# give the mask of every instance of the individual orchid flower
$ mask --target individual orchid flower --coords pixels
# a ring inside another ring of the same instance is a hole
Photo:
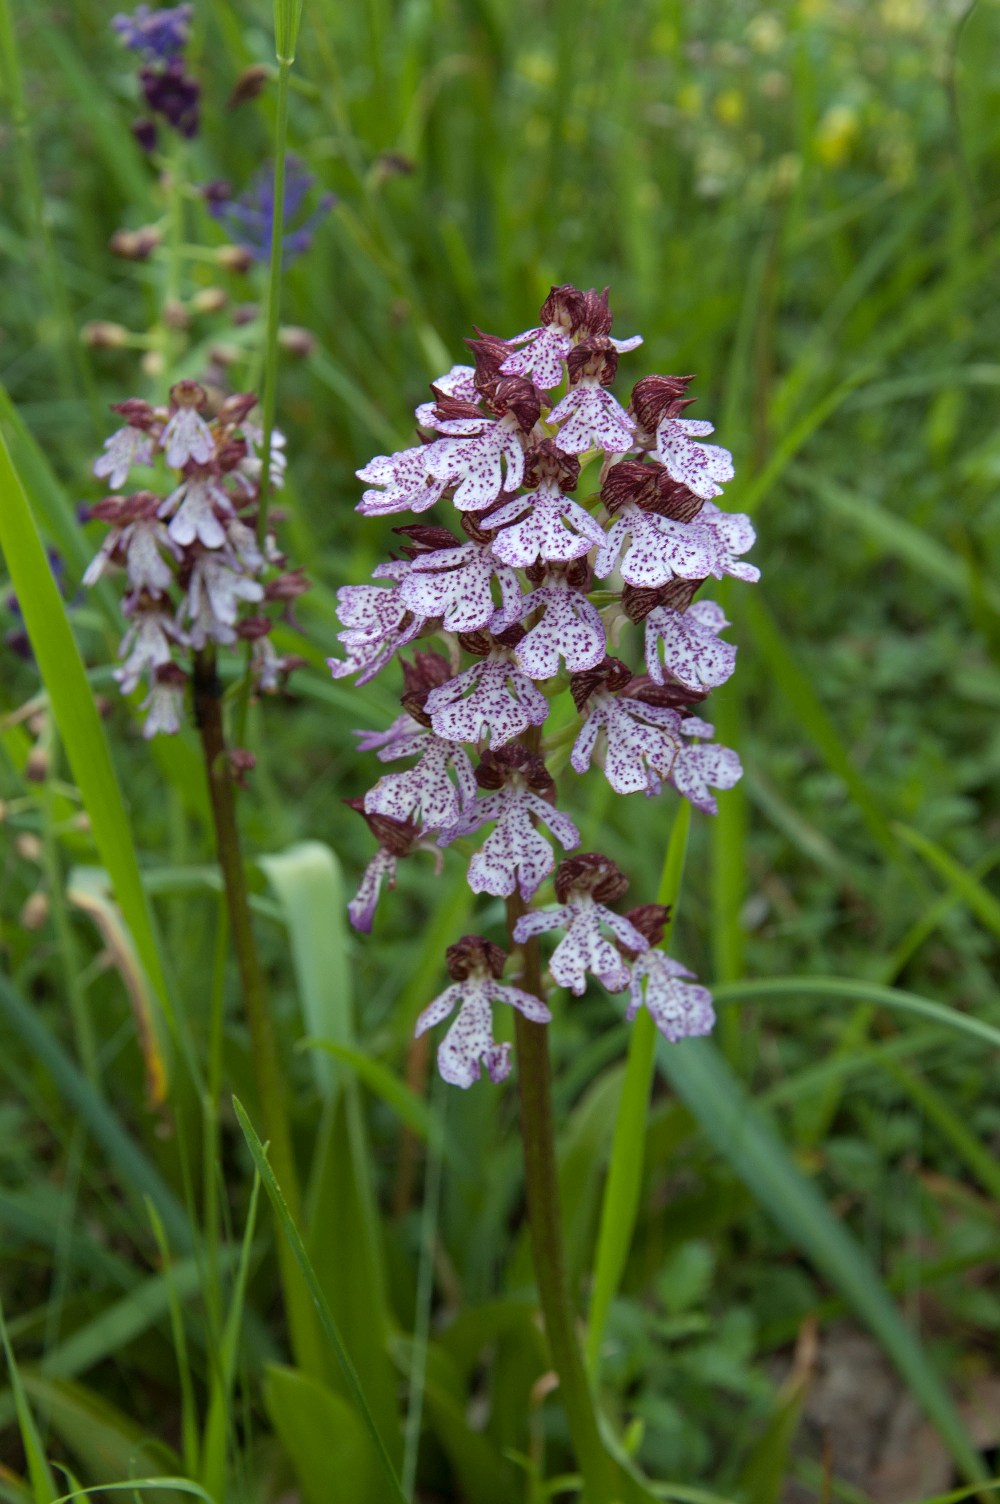
[[[209,426],[199,410],[205,406],[206,394],[197,382],[189,381],[177,382],[171,392],[173,411],[159,440],[169,467],[179,470],[191,461],[201,465],[208,464],[215,452],[215,441]]]
[[[690,400],[683,396],[692,377],[650,376],[637,383],[633,390],[631,406],[643,432],[653,436],[651,445],[661,463],[673,479],[704,500],[711,500],[721,494],[723,484],[733,478],[734,472],[731,453],[718,446],[701,444],[696,441],[714,432],[712,423],[681,417]]]
[[[645,618],[645,659],[648,673],[654,682],[663,685],[666,675],[695,692],[706,691],[725,683],[735,670],[736,646],[722,640],[719,635],[729,624],[720,606],[707,599],[690,604],[686,610],[677,610],[665,605],[656,606]]]
[[[237,640],[236,627],[240,601],[257,602],[264,600],[264,589],[260,583],[232,567],[223,557],[206,552],[196,559],[191,573],[187,596],[182,608],[182,619],[190,619],[189,637],[192,646],[201,650],[208,642],[231,644]]]
[[[475,774],[476,782],[488,792],[478,800],[467,804],[464,814],[438,838],[442,847],[476,832],[486,823],[495,822],[495,829],[471,859],[468,874],[471,890],[506,898],[519,889],[523,899],[529,901],[555,865],[551,847],[534,822],[544,823],[566,851],[579,845],[579,833],[571,819],[554,808],[555,786],[541,759],[517,744],[503,747],[498,753],[484,752]]]
[[[631,684],[631,674],[620,660],[609,659],[593,673],[576,675],[570,683],[578,709],[587,716],[571,752],[571,765],[578,774],[586,773],[601,736],[604,744],[603,765],[608,782],[618,793],[657,793],[662,779],[668,776],[681,746],[681,717],[673,706],[655,703],[647,690],[646,698],[627,697],[618,692]]]
[[[548,967],[554,980],[580,997],[586,990],[588,973],[595,975],[611,993],[619,992],[629,985],[630,971],[619,950],[604,935],[605,928],[627,948],[640,953],[648,947],[644,936],[625,918],[605,906],[625,893],[629,883],[614,863],[600,853],[587,853],[564,860],[556,873],[556,891],[560,907],[535,910],[521,916],[514,925],[514,940],[522,944],[532,937],[558,927],[566,931],[552,956]]]
[[[409,510],[418,514],[430,508],[443,496],[448,487],[448,479],[435,473],[434,465],[446,443],[440,441],[417,446],[390,456],[378,456],[356,473],[368,485],[355,509],[367,516],[382,516]]]
[[[153,464],[154,450],[154,441],[152,436],[145,428],[126,424],[104,441],[104,453],[93,463],[93,474],[99,478],[106,479],[112,490],[118,490],[125,484],[132,469],[137,466],[149,466]]]
[[[534,681],[550,680],[559,673],[561,659],[571,673],[593,669],[603,661],[606,651],[606,632],[600,613],[584,593],[589,572],[582,560],[563,568],[551,566],[543,572],[541,584],[518,603],[514,620],[522,622],[539,610],[543,613],[516,648],[518,666]],[[505,615],[504,624],[511,624],[511,617]]]
[[[626,452],[633,443],[635,424],[607,388],[614,379],[619,355],[606,336],[595,336],[574,347],[566,361],[572,384],[570,390],[550,413],[549,422],[561,425],[557,440],[558,445],[564,452],[577,455],[596,448],[612,455]]]
[[[495,750],[522,733],[531,725],[541,725],[548,715],[548,701],[518,667],[510,648],[502,644],[491,649],[468,668],[428,695],[426,706],[434,730],[440,737],[477,744],[485,740]]]
[[[547,1006],[534,995],[514,986],[500,982],[506,960],[506,953],[496,944],[476,935],[466,935],[448,949],[446,959],[452,985],[432,1001],[418,1018],[415,1033],[419,1036],[449,1016],[458,1005],[459,1011],[438,1051],[439,1070],[448,1083],[469,1088],[480,1077],[480,1064],[484,1065],[492,1081],[497,1084],[510,1074],[510,1044],[495,1042],[492,1030],[492,1002],[499,1001],[514,1007],[526,1018],[537,1024],[549,1023],[551,1014]]]
[[[665,924],[671,915],[669,909],[659,904],[650,904],[627,912],[625,917],[641,934],[647,943],[645,949],[638,953],[626,946],[620,947],[631,964],[629,986],[630,1000],[625,1017],[631,1023],[642,1006],[646,1007],[656,1027],[668,1042],[675,1043],[682,1039],[708,1034],[714,1026],[715,1018],[710,990],[686,981],[695,975],[661,948]]]
[[[743,774],[739,755],[732,749],[707,741],[700,741],[694,745],[687,743],[681,745],[668,775],[671,785],[698,809],[707,814],[714,815],[718,813],[717,802],[709,789],[726,790],[735,786]],[[714,726],[696,717],[688,717],[681,721],[680,730],[687,738],[711,738],[714,734]]]
[[[391,586],[343,586],[337,592],[337,612],[344,629],[337,635],[348,656],[343,660],[329,658],[327,662],[334,679],[358,673],[358,684],[368,683],[389,663],[399,647],[411,641],[423,629],[423,620],[413,615],[401,600],[399,584],[411,567],[407,561],[400,561],[393,565],[382,566],[377,572],[379,578],[392,578],[397,582]]]
[[[501,613],[514,620],[522,596],[516,572],[495,555],[487,542],[474,540],[462,545],[453,539],[451,546],[418,554],[400,588],[400,601],[416,615],[425,619],[441,618],[444,631],[468,632],[487,627],[498,611],[493,595],[494,580],[499,589]]]

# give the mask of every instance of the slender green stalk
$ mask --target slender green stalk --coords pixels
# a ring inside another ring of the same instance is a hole
[[[603,1197],[586,1346],[588,1369],[596,1377],[599,1368],[602,1339],[609,1310],[621,1280],[638,1211],[642,1177],[645,1130],[654,1071],[657,1031],[648,1010],[642,1007],[632,1026],[624,1084],[614,1131],[609,1171]],[[675,816],[659,886],[658,902],[676,906],[682,880],[690,825],[691,805],[683,799]]]
[[[563,1243],[556,1158],[547,1026],[532,1022],[516,1012],[515,1022],[525,1179],[533,1259],[536,1281],[554,1366],[559,1377],[559,1390],[584,1483],[584,1504],[611,1504],[616,1469],[600,1438],[595,1408],[576,1331],[576,1316],[570,1294]],[[522,947],[523,967],[520,986],[544,1000],[538,942],[534,937]],[[512,935],[517,919],[527,910],[518,893],[507,900],[508,927]]]
[[[272,230],[266,304],[263,386],[263,433],[259,497],[258,538],[262,543],[266,534],[271,482],[270,474],[273,433],[276,409],[278,370],[278,341],[284,233],[284,210],[289,84],[294,55],[282,56],[279,44],[278,66],[277,108],[274,147],[275,151]]]
[[[214,647],[206,647],[195,654],[193,689],[196,719],[203,749],[218,856],[224,884],[230,929],[240,977],[245,1011],[250,1032],[252,1061],[272,1160],[293,1216],[298,1218],[301,1201],[288,1115],[286,1085],[268,1010],[263,976],[253,931],[222,717],[222,692]],[[301,1367],[315,1376],[323,1373],[324,1364],[310,1299],[288,1246],[280,1242],[279,1257],[293,1347]]]

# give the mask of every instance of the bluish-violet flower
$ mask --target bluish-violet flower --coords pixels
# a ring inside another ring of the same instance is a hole
[[[146,103],[153,112],[163,116],[178,133],[189,140],[198,133],[200,84],[186,73],[183,59],[169,60],[164,67],[144,66],[139,71],[139,81]]]
[[[471,859],[468,874],[471,890],[505,898],[519,889],[522,897],[529,901],[555,865],[551,847],[534,822],[544,823],[566,851],[579,845],[579,834],[572,820],[554,807],[555,785],[542,760],[519,744],[505,746],[497,752],[484,751],[475,775],[476,782],[488,792],[478,800],[467,804],[464,815],[438,838],[442,847],[479,830],[484,824],[495,822],[495,829]]]
[[[588,973],[596,976],[610,992],[619,992],[629,985],[630,971],[619,949],[607,939],[602,930],[609,929],[616,940],[633,952],[643,952],[649,944],[630,920],[606,907],[625,892],[629,883],[614,863],[600,853],[588,853],[565,860],[556,874],[556,890],[561,906],[532,911],[518,918],[513,933],[518,944],[556,927],[566,931],[551,957],[549,969],[554,980],[580,997],[586,990]]]
[[[497,1000],[515,1008],[534,1023],[548,1023],[552,1017],[548,1007],[533,994],[500,981],[506,959],[505,951],[481,936],[467,935],[447,949],[447,968],[453,984],[431,1002],[418,1019],[415,1031],[417,1036],[447,1018],[458,1005],[459,1013],[438,1050],[438,1062],[442,1077],[451,1084],[468,1088],[480,1077],[480,1064],[485,1066],[492,1081],[497,1084],[510,1074],[510,1045],[494,1041],[492,1026],[492,1003]]]
[[[243,249],[255,261],[267,264],[270,260],[275,227],[274,168],[265,164],[257,172],[246,191],[237,197],[231,196],[224,185],[215,185],[207,195],[208,211],[222,227],[232,242]],[[335,204],[336,196],[325,192],[313,209],[295,223],[316,180],[295,155],[288,154],[285,159],[285,173],[281,222],[283,264],[289,263],[309,249],[314,232]]]
[[[140,54],[149,61],[169,62],[180,57],[189,39],[193,5],[185,3],[174,7],[155,9],[141,3],[131,15],[119,14],[113,17],[110,24],[127,48]]]

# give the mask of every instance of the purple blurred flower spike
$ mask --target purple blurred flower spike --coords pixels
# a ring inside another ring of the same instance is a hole
[[[275,222],[274,173],[273,166],[266,164],[258,170],[246,191],[237,197],[220,193],[220,185],[212,185],[214,191],[207,196],[209,211],[233,242],[259,263],[269,263]],[[316,229],[337,201],[335,195],[328,193],[322,195],[317,206],[296,226],[292,223],[302,208],[315,181],[296,156],[290,154],[285,157],[285,178],[283,198],[282,227],[283,262],[287,263],[307,251]]]
[[[149,61],[170,62],[179,58],[189,38],[194,5],[186,4],[152,11],[148,5],[140,4],[131,15],[119,14],[113,17],[110,24],[128,49],[140,53]]]

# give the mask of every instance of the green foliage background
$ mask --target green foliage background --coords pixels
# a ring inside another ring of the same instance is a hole
[[[314,582],[285,645],[309,659],[287,698],[252,706],[248,736],[259,763],[241,812],[257,878],[255,900],[278,1026],[295,1081],[297,1147],[311,1183],[308,1248],[396,1462],[419,1396],[419,1478],[428,1500],[536,1501],[567,1456],[558,1405],[532,1389],[547,1364],[533,1309],[512,1092],[433,1093],[409,1044],[415,1014],[440,987],[442,951],[474,912],[457,858],[438,883],[409,863],[369,942],[346,937],[339,913],[368,853],[368,835],[339,801],[368,786],[349,728],[384,724],[395,708],[392,682],[357,690],[328,680],[337,586],[364,579],[392,542],[388,523],[358,522],[354,471],[372,455],[410,443],[412,409],[477,326],[506,336],[530,326],[551,282],[611,287],[617,335],[645,334],[618,383],[649,371],[698,371],[699,408],[737,460],[726,506],[753,513],[762,586],[723,592],[740,666],[708,710],[747,771],[715,822],[694,818],[674,948],[724,999],[714,1047],[662,1054],[645,1143],[636,1231],[609,1326],[601,1379],[609,1421],[651,1477],[765,1504],[789,1472],[814,1485],[818,1462],[788,1452],[802,1393],[775,1387],[773,1363],[813,1312],[825,1323],[849,1311],[872,1326],[961,1459],[968,1447],[947,1408],[992,1364],[1000,1305],[988,1282],[998,1256],[996,1042],[898,1005],[901,990],[1000,1028],[996,981],[1000,664],[997,218],[1000,7],[900,0],[779,3],[415,0],[349,6],[306,0],[290,104],[289,145],[339,203],[284,280],[282,321],[311,331],[313,353],[281,356],[277,414],[290,454],[285,540]],[[0,950],[6,1094],[0,1143],[0,1292],[24,1393],[0,1396],[6,1431],[0,1498],[56,1498],[45,1449],[86,1485],[157,1474],[191,1478],[219,1503],[299,1492],[307,1504],[381,1497],[368,1439],[335,1368],[309,1375],[291,1365],[276,1304],[272,1225],[262,1208],[249,1234],[251,1163],[227,1105],[213,1167],[214,1106],[201,1100],[213,1053],[255,1119],[247,1046],[226,955],[195,739],[145,744],[109,676],[119,628],[112,594],[76,591],[101,529],[77,527],[73,506],[101,494],[89,468],[110,426],[105,404],[204,373],[218,344],[244,349],[235,384],[260,383],[262,328],[235,315],[264,297],[264,272],[225,273],[210,254],[182,263],[188,330],[164,333],[162,263],[115,260],[108,238],[162,216],[161,185],[127,130],[137,106],[130,66],[96,0],[14,7],[0,26],[4,100],[0,425],[44,542],[61,550],[70,622],[98,695],[129,820],[115,811],[92,724],[69,704],[66,654],[36,643],[38,669],[7,652],[0,681]],[[627,1044],[617,1001],[596,994],[558,1009],[553,1031],[570,1263],[584,1312]],[[222,176],[242,187],[266,159],[274,128],[274,85],[235,109],[227,102],[244,68],[274,63],[268,8],[197,3],[191,66],[204,85],[201,138],[167,165],[186,182],[183,238],[212,250],[225,242],[193,186]],[[567,798],[585,834],[627,867],[636,903],[655,896],[674,810],[567,777]],[[88,348],[79,329],[109,319],[138,336],[120,349]],[[122,875],[136,852],[157,932],[148,936]],[[30,567],[11,544],[18,481],[3,482],[9,575]],[[24,573],[44,640],[54,606],[37,574]],[[151,1101],[148,1070],[163,1057],[167,1097]],[[223,311],[198,313],[197,293],[222,287]],[[500,910],[478,903],[476,927],[499,926]],[[45,749],[49,776],[32,777],[32,747]],[[118,880],[116,908],[94,866]]]

